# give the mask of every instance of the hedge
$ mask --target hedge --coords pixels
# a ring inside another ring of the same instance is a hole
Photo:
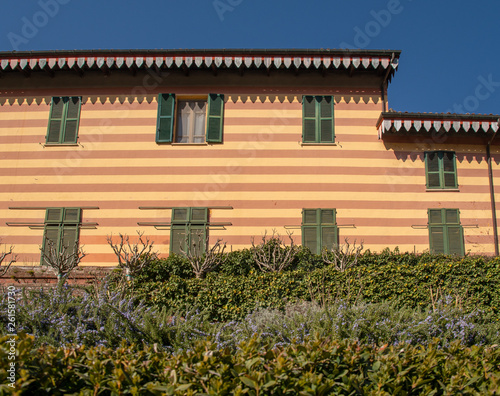
[[[120,394],[143,395],[193,395],[197,394],[216,395],[314,395],[389,394],[393,395],[422,394],[472,394],[491,395],[500,393],[500,349],[496,347],[464,347],[457,343],[443,348],[434,343],[426,347],[418,346],[370,346],[348,341],[339,342],[313,338],[302,344],[293,344],[283,347],[272,347],[254,338],[240,344],[236,351],[229,348],[218,351],[210,340],[198,343],[192,350],[176,354],[155,351],[154,347],[123,346],[116,348],[74,346],[63,348],[47,347],[33,348],[33,338],[20,333],[17,342],[15,395],[116,395]],[[8,350],[7,337],[2,337],[0,343],[0,395],[13,393],[7,382]]]
[[[228,269],[210,274],[204,279],[196,279],[189,276],[189,268],[183,270],[182,276],[172,272],[161,263],[156,265],[156,277],[151,277],[151,271],[134,280],[133,293],[152,304],[180,311],[196,308],[207,310],[210,320],[223,320],[240,319],[257,307],[268,307],[281,308],[290,302],[315,300],[320,302],[341,300],[349,302],[360,301],[368,302],[397,301],[403,306],[412,307],[427,306],[439,300],[448,304],[453,304],[467,312],[479,309],[494,314],[500,313],[500,258],[491,259],[473,256],[461,257],[403,254],[385,252],[379,255],[368,253],[361,257],[357,266],[344,272],[337,271],[332,265],[319,264],[318,259],[306,269],[307,263],[303,262],[292,270],[279,273],[264,273],[250,267],[248,261],[243,270],[235,270],[236,275],[228,273]]]

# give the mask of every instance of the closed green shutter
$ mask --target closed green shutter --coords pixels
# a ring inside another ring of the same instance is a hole
[[[336,221],[336,209],[303,209],[302,214],[302,225],[301,229],[302,233],[302,244],[310,249],[313,254],[320,254],[322,249],[326,248],[331,249],[337,245],[338,235]]]
[[[428,209],[430,250],[434,253],[451,254],[464,255],[464,246],[463,229],[460,224],[459,213],[459,209]]]
[[[191,215],[190,216],[190,221],[195,222],[203,222],[203,223],[207,222],[208,214],[208,209],[206,208],[190,208]]]
[[[70,225],[63,225],[62,236],[62,240],[60,250],[61,252],[65,252],[67,254],[71,253],[72,255],[77,249],[77,245],[79,233],[79,227],[75,225],[76,226]]]
[[[202,254],[206,252],[206,226],[202,225],[190,225],[190,232],[189,241],[190,245],[193,249],[193,253],[198,252]]]
[[[302,245],[310,249],[313,254],[318,254],[318,248],[317,227],[306,226],[302,226]]]
[[[61,234],[60,236],[61,227],[58,225],[53,224],[45,226],[42,244],[42,250],[43,254],[41,256],[41,265],[44,265],[44,261],[43,259],[44,255],[49,255],[49,248],[50,244],[49,241],[53,243],[53,246],[56,251],[59,251],[60,240]]]
[[[223,139],[223,121],[224,99],[224,95],[220,94],[209,94],[208,99],[207,121],[206,132],[206,142],[215,143],[222,143]]]
[[[63,222],[66,223],[71,223],[76,224],[80,223],[81,209],[79,208],[64,208],[64,215]]]
[[[156,136],[156,143],[171,143],[173,139],[174,122],[175,100],[175,94],[159,94],[158,99],[157,131]]]
[[[71,97],[67,98],[63,98],[66,106],[66,113],[64,131],[64,135],[61,143],[76,143],[77,141],[78,130],[80,113],[81,101],[80,97]]]
[[[47,208],[46,210],[45,223],[62,223],[63,221],[64,208]]]
[[[182,254],[181,249],[185,249],[186,237],[186,227],[184,226],[172,226],[171,230],[170,247],[170,251],[173,253],[178,254]]]
[[[454,152],[444,152],[442,157],[443,179],[443,188],[458,188],[457,182],[456,171],[456,160]]]
[[[185,223],[189,221],[189,208],[173,208],[172,211],[172,220],[171,218],[172,223]]]
[[[52,99],[49,120],[48,130],[47,132],[46,143],[59,143],[63,127],[64,111],[64,105],[63,98],[59,97],[53,97]]]
[[[54,97],[52,98],[48,129],[46,139],[46,143],[51,144],[69,144],[77,142],[81,103],[81,97]]]
[[[48,246],[47,239],[54,243],[54,247],[58,253],[64,252],[69,253],[73,253],[77,247],[77,245],[79,238],[79,231],[81,219],[81,208],[46,208],[44,235],[42,245],[42,252],[47,253]],[[42,253],[41,263],[43,266],[43,255]]]
[[[316,99],[312,96],[303,96],[303,136],[302,138],[304,143],[311,143],[316,142]]]
[[[303,96],[303,143],[333,143],[335,138],[334,131],[334,100],[333,96]]]
[[[319,107],[320,126],[319,137],[321,143],[334,143],[334,125],[333,118],[334,112],[333,101],[333,97],[329,96],[324,97],[320,98]]]
[[[426,185],[428,189],[443,189],[458,188],[456,168],[456,157],[454,152],[447,152],[437,151],[435,152],[429,152],[425,153],[426,180],[427,180]]]
[[[463,230],[461,226],[447,226],[448,236],[448,250],[449,254],[464,255],[463,234]]]

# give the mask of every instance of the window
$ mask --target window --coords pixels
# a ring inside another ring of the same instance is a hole
[[[188,207],[184,208],[172,208],[170,244],[170,252],[178,254],[182,254],[181,250],[186,251],[188,246],[192,249],[192,253],[204,253],[206,249],[208,214],[208,208],[203,208]]]
[[[301,229],[302,233],[302,244],[310,249],[313,254],[320,254],[322,249],[326,248],[330,249],[337,245],[337,240],[336,209],[303,209],[302,214],[302,225]]]
[[[176,99],[175,94],[160,94],[158,98],[158,111],[156,143],[202,143],[206,142],[211,143],[222,143],[223,137],[223,118],[224,96],[220,94],[209,94],[207,100],[192,100]]]
[[[52,100],[47,134],[46,139],[46,144],[75,144],[77,141],[79,122],[81,103],[81,97],[53,97]]]
[[[430,248],[431,252],[436,253],[464,255],[463,227],[460,224],[459,213],[459,209],[428,209],[428,223],[430,243]]]
[[[303,134],[302,139],[303,143],[334,143],[335,136],[334,133],[334,100],[333,96],[303,96]]]
[[[79,238],[79,231],[81,219],[81,208],[47,208],[46,210],[44,234],[42,246],[43,252],[44,254],[48,253],[51,241],[57,253],[74,253],[77,247]],[[43,263],[43,254],[42,255],[42,265]]]
[[[428,189],[454,189],[458,188],[456,169],[456,157],[454,152],[434,151],[436,152],[426,152],[425,155],[426,177],[426,185]]]

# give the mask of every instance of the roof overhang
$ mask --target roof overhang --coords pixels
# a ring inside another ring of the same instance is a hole
[[[401,51],[381,50],[344,50],[322,49],[317,50],[283,49],[207,49],[205,50],[90,50],[54,51],[0,52],[0,72],[4,73],[17,72],[27,73],[39,71],[76,70],[76,71],[99,70],[108,71],[114,69],[141,69],[156,68],[161,70],[170,69],[245,69],[304,70],[308,69],[331,70],[354,70],[375,71],[385,73],[389,72],[389,80],[397,68]]]
[[[378,133],[379,139],[390,136],[423,136],[435,134],[439,134],[469,136],[475,136],[493,134],[499,129],[499,115],[464,114],[436,113],[424,113],[382,112],[377,122]]]

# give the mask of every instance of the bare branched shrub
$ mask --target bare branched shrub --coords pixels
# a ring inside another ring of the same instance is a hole
[[[279,234],[273,228],[273,235],[267,240],[267,230],[265,233],[260,244],[256,246],[254,242],[254,238],[252,238],[252,244],[251,253],[260,270],[264,272],[280,272],[286,269],[294,261],[299,249],[297,245],[295,245],[292,236],[292,232],[287,231],[287,235],[290,241],[290,245],[289,247]]]
[[[181,253],[185,256],[191,265],[196,278],[204,278],[206,274],[214,270],[228,259],[224,254],[224,251],[226,247],[226,243],[219,239],[216,242],[211,248],[208,248],[209,244],[209,239],[207,235],[206,239],[199,235],[197,241],[191,240],[191,244],[186,238],[186,250],[181,245],[180,249]]]
[[[17,255],[14,255],[13,252],[14,246],[11,245],[8,251],[7,252],[6,248],[4,252],[0,254],[0,277],[4,275],[8,270],[12,263],[16,262],[17,260]],[[8,264],[4,265],[3,263],[7,258]]]
[[[40,247],[42,254],[42,265],[46,265],[52,269],[57,276],[59,285],[62,286],[73,269],[77,267],[86,254],[81,246],[80,248],[77,241],[72,247],[63,245],[60,250],[52,240],[45,238],[45,247]]]
[[[338,271],[343,272],[348,269],[356,266],[359,257],[364,247],[362,240],[360,245],[356,247],[356,241],[351,245],[348,240],[348,238],[345,238],[345,242],[343,245],[337,246],[330,250],[326,249],[322,250],[322,257],[325,262],[329,264],[333,264]]]
[[[122,268],[127,276],[134,276],[153,261],[158,258],[158,253],[153,250],[154,242],[149,240],[149,238],[144,238],[141,232],[137,231],[139,238],[137,243],[131,243],[128,235],[119,234],[119,242],[114,245],[112,235],[107,237],[107,242],[111,247],[117,257],[119,267]]]

